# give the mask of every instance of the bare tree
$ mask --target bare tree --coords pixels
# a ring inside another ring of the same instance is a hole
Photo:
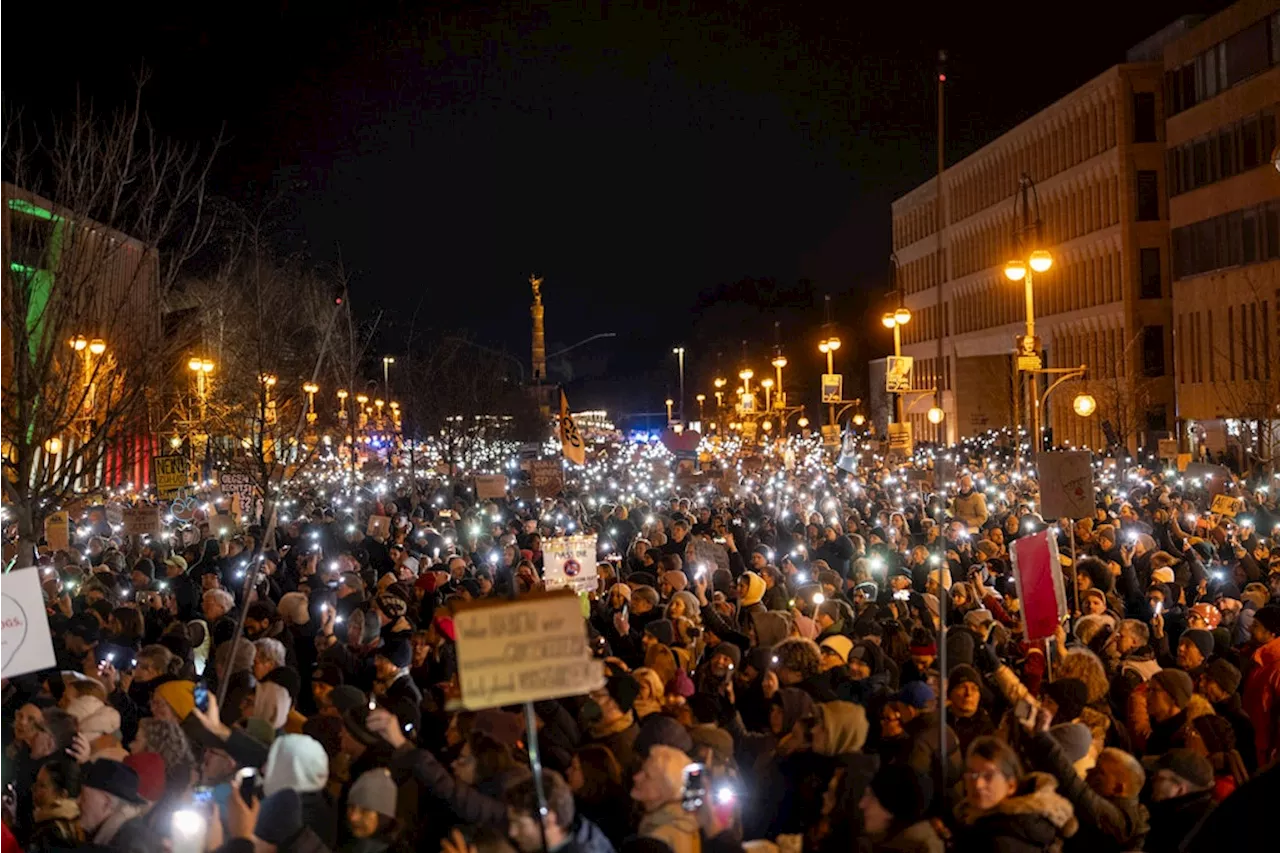
[[[1213,379],[1204,378],[1210,382],[1223,414],[1240,422],[1238,438],[1243,470],[1247,469],[1249,457],[1261,464],[1271,473],[1275,472],[1277,432],[1280,427],[1280,341],[1274,337],[1275,321],[1268,309],[1280,311],[1280,301],[1274,301],[1276,282],[1266,274],[1263,267],[1253,267],[1237,278],[1246,284],[1246,298],[1220,311],[1219,320],[1223,320],[1230,309],[1232,318],[1226,334],[1216,334],[1210,358],[1217,362]],[[1267,293],[1268,286],[1272,289],[1270,299]]]
[[[148,432],[153,389],[161,386],[170,362],[160,331],[161,307],[186,262],[208,241],[213,221],[206,189],[208,173],[222,140],[203,146],[186,145],[160,136],[141,108],[146,72],[139,76],[133,102],[106,116],[83,102],[42,132],[20,112],[7,117],[4,134],[5,218],[3,288],[3,373],[4,495],[16,516],[20,566],[30,562],[46,516],[78,491],[99,487],[97,468],[125,437]]]
[[[1148,413],[1156,402],[1158,380],[1121,368],[1132,364],[1131,354],[1141,341],[1141,334],[1137,334],[1126,341],[1114,364],[1109,364],[1106,358],[1100,367],[1109,375],[1096,376],[1092,374],[1085,382],[1085,388],[1095,397],[1097,404],[1097,416],[1100,421],[1111,425],[1119,444],[1119,449],[1136,453],[1139,441],[1146,430]]]

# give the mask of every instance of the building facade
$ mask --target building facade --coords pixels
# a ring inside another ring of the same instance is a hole
[[[1035,320],[1045,368],[1087,367],[1087,378],[1067,383],[1050,397],[1040,421],[1052,443],[1102,448],[1108,429],[1130,447],[1149,442],[1173,429],[1172,322],[1165,168],[1163,64],[1153,60],[1116,65],[943,172],[941,201],[935,178],[892,203],[893,245],[905,298],[914,318],[903,330],[903,353],[916,359],[905,409],[917,439],[951,442],[1025,420],[1025,409],[1015,397],[1014,339],[1025,331],[1024,285],[1006,279],[1003,264],[1014,256],[1014,201],[1022,174],[1035,181],[1031,211],[1043,220],[1042,247],[1053,253],[1053,267],[1034,277]],[[1072,397],[1086,390],[1098,400],[1098,414],[1085,420],[1073,414]],[[935,389],[946,418],[935,428],[924,416],[935,399],[928,389]]]
[[[1241,0],[1168,45],[1164,51],[1167,155],[1177,405],[1181,447],[1189,451],[1227,452],[1247,463],[1251,451],[1266,459],[1272,455],[1280,403],[1280,172],[1277,168],[1278,115],[1280,111],[1280,0]]]

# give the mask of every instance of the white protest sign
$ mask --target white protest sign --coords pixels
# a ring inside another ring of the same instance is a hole
[[[1079,519],[1093,516],[1096,505],[1096,499],[1090,453],[1083,451],[1038,452],[1036,459],[1040,488],[1041,516],[1050,521],[1061,518]]]
[[[542,543],[543,569],[543,579],[548,590],[568,588],[578,591],[594,591],[597,585],[597,534],[586,534],[544,539]]]
[[[56,663],[39,577],[39,570],[33,567],[13,571],[4,575],[0,587],[0,636],[2,640],[2,652],[0,656],[0,677],[9,678],[53,667]]]
[[[476,710],[583,694],[604,686],[603,665],[592,656],[587,639],[586,625],[578,595],[567,591],[525,596],[514,600],[483,600],[460,605],[454,617],[459,683],[463,708]]]

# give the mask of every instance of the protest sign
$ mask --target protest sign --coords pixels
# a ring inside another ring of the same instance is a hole
[[[0,593],[0,675],[5,679],[53,667],[56,663],[39,577],[39,570],[35,567],[15,570],[4,575],[3,588]]]
[[[1211,514],[1217,514],[1235,518],[1239,512],[1243,503],[1241,499],[1222,494],[1218,494],[1214,496],[1210,509]]]
[[[505,475],[476,475],[475,480],[475,492],[477,499],[481,500],[505,498],[507,489],[507,479]]]
[[[1013,573],[1016,579],[1025,639],[1033,641],[1053,636],[1057,627],[1067,612],[1065,594],[1056,540],[1047,529],[1035,534],[1021,537],[1014,541],[1011,551]]]
[[[1158,439],[1158,457],[1163,460],[1174,460],[1179,455],[1177,439]]]
[[[543,578],[547,589],[569,588],[588,591],[595,590],[597,583],[596,569],[597,563],[597,534],[588,534],[549,538],[542,540]]]
[[[1193,481],[1193,485],[1203,488],[1214,496],[1223,492],[1235,479],[1229,469],[1222,465],[1199,462],[1191,462],[1186,467],[1183,473],[1185,478]]]
[[[383,515],[373,515],[369,517],[366,530],[367,535],[376,539],[386,539],[390,532],[391,518]]]
[[[256,478],[251,473],[230,471],[220,471],[219,476],[219,488],[230,502],[237,496],[239,511],[242,517],[246,514],[250,514],[253,518],[257,518],[257,504],[258,486]],[[234,502],[228,505],[234,508]]]
[[[1036,460],[1040,489],[1041,515],[1047,519],[1071,518],[1076,519],[1092,517],[1096,504],[1095,492],[1090,454],[1084,451],[1038,452]]]
[[[190,484],[190,465],[184,456],[174,454],[153,457],[157,498],[164,500],[171,500],[178,497],[179,493]]]
[[[123,522],[124,532],[129,535],[140,536],[145,535],[155,537],[163,535],[163,526],[160,508],[156,506],[140,506],[126,509],[123,514]]]
[[[560,459],[548,459],[546,460],[532,460],[529,465],[531,483],[537,495],[549,497],[558,495],[563,490],[563,466]]]
[[[462,707],[472,711],[520,703],[547,700],[588,693],[604,686],[603,667],[590,652],[579,596],[569,591],[527,595],[515,600],[480,600],[459,605],[454,617],[459,684]]]
[[[913,445],[912,426],[910,422],[888,424],[888,449],[891,454],[895,453],[904,456],[910,456],[913,452]]]
[[[65,550],[69,548],[70,542],[70,526],[69,513],[65,511],[59,511],[50,514],[45,520],[45,538],[49,548],[53,551]]]

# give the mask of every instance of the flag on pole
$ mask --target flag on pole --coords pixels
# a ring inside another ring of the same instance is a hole
[[[562,390],[560,394],[560,423],[559,427],[562,444],[562,451],[565,458],[578,465],[585,465],[585,444],[569,411],[566,394]]]

